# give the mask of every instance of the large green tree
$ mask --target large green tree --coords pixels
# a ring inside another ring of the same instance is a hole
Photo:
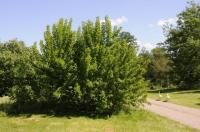
[[[177,17],[178,18],[177,25],[166,28],[166,33],[167,39],[165,42],[168,53],[169,54],[172,61],[173,69],[177,76],[178,83],[179,83],[181,87],[188,88],[194,87],[194,85],[200,82],[200,5],[196,3],[192,2],[190,2],[190,4],[184,11],[180,13]]]
[[[57,105],[58,111],[69,111],[69,110],[93,114],[108,114],[139,105],[145,100],[145,90],[146,84],[143,78],[144,68],[139,62],[139,59],[136,54],[136,45],[133,38],[128,38],[121,34],[120,28],[112,27],[109,18],[105,16],[105,22],[101,23],[98,16],[95,23],[90,21],[84,22],[80,28],[76,31],[72,31],[72,21],[60,19],[59,22],[53,25],[52,29],[48,26],[44,34],[45,40],[40,43],[41,47],[42,65],[44,69],[42,75],[44,81],[39,81],[44,88],[41,88],[40,93],[41,98],[48,103],[55,101]]]
[[[146,95],[146,83],[143,77],[145,71],[145,67],[136,53],[135,37],[126,32],[121,32],[121,28],[116,27],[112,27],[111,22],[107,16],[102,24],[99,17],[97,17],[95,23],[89,21],[83,22],[82,26],[76,31],[72,30],[72,20],[67,20],[61,19],[51,27],[49,25],[44,33],[44,40],[40,42],[40,50],[37,50],[36,44],[31,48],[24,47],[22,52],[19,56],[19,66],[17,62],[13,67],[16,74],[19,79],[15,84],[12,84],[11,96],[19,110],[24,110],[28,104],[34,110],[31,106],[37,106],[37,109],[46,109],[57,112],[75,112],[94,115],[101,114],[112,114],[121,110],[128,110],[139,105],[144,102]]]

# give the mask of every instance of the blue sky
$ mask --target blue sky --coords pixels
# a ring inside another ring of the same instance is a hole
[[[184,10],[187,4],[187,0],[122,0],[83,0],[0,0],[0,41],[6,41],[10,39],[17,38],[24,41],[29,45],[33,45],[33,42],[38,41],[43,38],[43,33],[47,24],[52,24],[56,22],[59,18],[73,18],[73,23],[74,29],[81,24],[81,22],[89,19],[94,20],[96,16],[100,16],[102,19],[107,15],[112,19],[112,23],[123,27],[123,30],[128,31],[135,35],[138,40],[140,45],[145,47],[150,50],[155,44],[164,40],[163,32],[161,27],[163,23],[167,22],[174,23],[177,14]]]

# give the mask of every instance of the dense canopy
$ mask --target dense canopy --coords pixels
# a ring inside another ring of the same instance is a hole
[[[126,110],[139,105],[145,100],[146,83],[143,77],[145,70],[140,59],[136,54],[136,45],[135,38],[126,32],[121,32],[121,28],[116,27],[112,27],[109,18],[105,16],[105,22],[101,23],[98,17],[94,23],[90,21],[83,22],[82,26],[76,31],[72,31],[72,20],[67,20],[61,19],[51,27],[49,25],[44,33],[44,41],[40,41],[40,50],[37,49],[36,44],[31,48],[25,47],[23,43],[15,40],[1,46],[6,47],[14,46],[12,48],[1,52],[1,56],[6,58],[0,64],[6,66],[2,67],[2,76],[7,78],[2,83],[10,89],[10,94],[16,105],[19,111],[26,110],[26,106],[41,107],[36,109],[45,109],[45,107],[56,112],[67,112],[71,111],[75,112],[93,114],[111,114],[122,110]],[[8,67],[10,74],[4,73]],[[12,52],[13,48],[17,52]],[[13,58],[9,59],[9,56],[13,56]],[[11,83],[7,84],[9,80]],[[8,54],[8,56],[3,55]]]

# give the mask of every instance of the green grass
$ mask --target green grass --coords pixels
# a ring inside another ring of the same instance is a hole
[[[136,111],[134,114],[128,115],[123,114],[117,115],[107,119],[94,119],[86,117],[58,117],[42,115],[33,115],[26,117],[28,116],[22,115],[17,117],[1,116],[0,119],[1,124],[0,125],[0,131],[3,132],[11,132],[15,131],[16,132],[37,132],[41,131],[56,132],[68,132],[66,131],[75,132],[87,132],[94,131],[99,132],[111,130],[111,131],[120,132],[133,132],[131,131],[140,132],[195,132],[199,131],[191,128],[190,128],[178,123],[167,119],[156,115],[146,111],[140,110],[142,111]]]
[[[166,96],[166,94],[167,92],[170,96],[170,100],[167,102],[169,102],[181,105],[190,107],[200,109],[200,90],[190,90],[184,91],[170,90],[166,91],[165,89],[164,93],[161,93],[161,95]],[[152,91],[148,93],[148,97],[150,98],[157,99],[158,97],[158,91]]]
[[[59,117],[39,114],[39,115],[35,114],[31,115],[26,114],[20,115],[11,116],[7,115],[3,112],[1,112],[0,117],[0,132],[47,132],[45,131],[52,132],[134,132],[189,132],[198,132],[198,130],[191,128],[176,122],[157,115],[144,110],[138,110],[130,114],[123,114],[115,115],[109,118],[105,119],[101,118],[97,119],[81,116],[77,117],[73,116],[63,116]],[[0,102],[4,102],[8,99],[3,98]]]

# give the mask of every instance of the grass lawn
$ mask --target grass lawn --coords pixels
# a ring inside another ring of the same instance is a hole
[[[170,95],[170,100],[167,102],[169,102],[177,104],[186,106],[195,108],[200,109],[200,90],[190,90],[184,91],[168,90],[164,90],[162,94],[161,92],[161,95],[166,96],[166,92],[167,93]],[[148,97],[150,98],[157,99],[158,97],[158,91],[151,91],[148,93]]]
[[[128,115],[122,113],[118,115],[115,115],[107,119],[95,119],[83,116],[79,117],[71,117],[65,116],[59,117],[39,114],[39,115],[34,114],[32,115],[24,115],[26,114],[21,115],[11,116],[7,115],[3,112],[0,112],[0,132],[56,132],[198,132],[198,130],[190,128],[186,126],[176,122],[143,110],[138,110]],[[7,98],[3,98],[0,103],[3,103]]]
[[[138,111],[133,114],[129,115],[122,114],[106,119],[94,119],[86,117],[59,117],[40,115],[33,115],[26,117],[28,116],[22,115],[17,117],[1,116],[0,117],[0,131],[3,132],[40,132],[44,131],[53,132],[91,132],[89,131],[96,132],[101,132],[105,131],[110,132],[133,132],[131,131],[140,132],[195,132],[199,131],[191,128],[190,128],[178,123],[167,119],[156,115],[146,111],[140,110],[142,111]]]

